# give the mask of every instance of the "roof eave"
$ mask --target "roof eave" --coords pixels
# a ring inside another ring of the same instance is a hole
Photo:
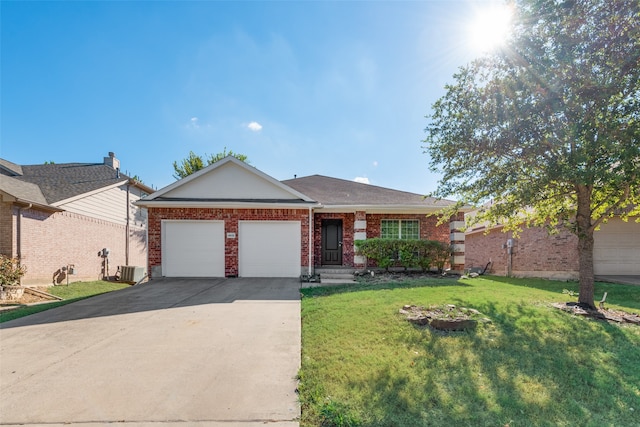
[[[447,206],[426,205],[422,206],[416,205],[404,205],[400,204],[396,205],[348,205],[350,204],[342,205],[334,205],[326,204],[322,206],[322,212],[346,212],[363,211],[367,213],[403,213],[407,214],[411,213],[422,214],[433,214],[441,211],[441,210]]]
[[[218,202],[214,201],[175,201],[153,200],[137,200],[133,205],[146,208],[207,208],[230,209],[264,208],[268,209],[277,208],[304,209],[315,208],[321,207],[320,203],[303,201],[301,202],[251,202],[239,201],[235,202],[231,201]]]
[[[41,210],[52,212],[62,212],[66,210],[54,206],[48,205],[43,204],[27,200],[16,198],[14,202],[12,202],[16,204],[23,208],[29,209],[34,208]]]

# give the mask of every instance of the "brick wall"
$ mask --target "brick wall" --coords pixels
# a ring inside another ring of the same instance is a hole
[[[316,213],[314,216],[314,258],[318,264],[321,263],[322,257],[322,221],[329,219],[338,219],[342,220],[343,228],[342,242],[343,242],[342,248],[343,252],[342,257],[342,266],[354,267],[354,229],[355,213]]]
[[[107,274],[103,260],[97,253],[104,247],[110,248],[109,265],[109,276],[115,275],[117,267],[126,263],[126,226],[67,212],[49,213],[34,209],[22,210],[21,228],[22,262],[27,268],[27,272],[22,281],[24,285],[66,283],[67,278],[62,268],[74,263],[77,274],[68,276],[70,282],[82,280],[100,280]],[[141,227],[131,227],[129,265],[145,266],[146,262],[146,230]],[[14,208],[13,222],[16,222],[17,209]],[[17,251],[14,242],[14,253]]]
[[[354,267],[354,257],[355,253],[354,242],[354,235],[355,233],[354,224],[356,220],[362,220],[366,219],[366,235],[367,239],[380,237],[381,220],[386,219],[408,219],[420,221],[420,239],[437,240],[449,244],[450,242],[450,233],[449,224],[437,225],[438,219],[435,217],[428,217],[424,214],[364,214],[364,212],[357,212],[355,213],[316,213],[314,217],[314,257],[319,263],[322,258],[322,232],[321,234],[322,221],[326,219],[341,219],[343,222],[343,266]]]
[[[162,265],[161,224],[162,220],[223,220],[225,224],[225,233],[238,233],[238,221],[263,221],[267,220],[280,221],[300,221],[302,225],[301,234],[301,243],[300,266],[308,266],[309,240],[309,211],[305,209],[227,209],[205,208],[151,208],[148,210],[149,240],[148,271],[153,273],[154,267],[157,271]],[[225,276],[238,276],[238,239],[226,239],[225,248]]]
[[[0,204],[0,254],[10,257],[17,256],[13,251],[14,245],[13,247],[14,229],[15,225],[14,221],[12,203],[2,202]]]
[[[525,228],[519,237],[513,239],[512,258],[512,275],[518,277],[540,277],[556,279],[574,279],[578,277],[577,237],[564,229],[557,235],[549,235],[544,228]],[[504,233],[501,229],[495,229],[486,235],[482,231],[467,234],[465,244],[465,268],[484,267],[488,262],[493,261],[488,273],[498,275],[508,275],[508,250],[506,246],[507,240],[513,237],[511,232]]]

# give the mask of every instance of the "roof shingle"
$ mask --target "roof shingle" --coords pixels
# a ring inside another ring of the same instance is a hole
[[[369,206],[404,206],[427,207],[444,207],[455,203],[447,200],[439,200],[418,194],[340,179],[319,175],[313,175],[282,181],[283,183],[308,196],[326,206],[364,205]]]

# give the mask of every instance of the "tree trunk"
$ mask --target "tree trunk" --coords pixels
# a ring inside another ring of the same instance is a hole
[[[578,238],[579,272],[579,295],[578,302],[595,310],[594,297],[594,273],[593,258],[594,238],[593,236],[594,230],[591,223],[591,209],[590,205],[591,193],[591,187],[579,185],[577,193],[577,200],[576,231]]]

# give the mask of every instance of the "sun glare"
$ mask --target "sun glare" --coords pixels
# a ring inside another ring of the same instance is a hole
[[[470,42],[474,50],[481,52],[488,52],[499,47],[504,44],[511,30],[511,25],[513,12],[507,5],[495,5],[486,9],[477,11],[475,17],[470,26]]]

